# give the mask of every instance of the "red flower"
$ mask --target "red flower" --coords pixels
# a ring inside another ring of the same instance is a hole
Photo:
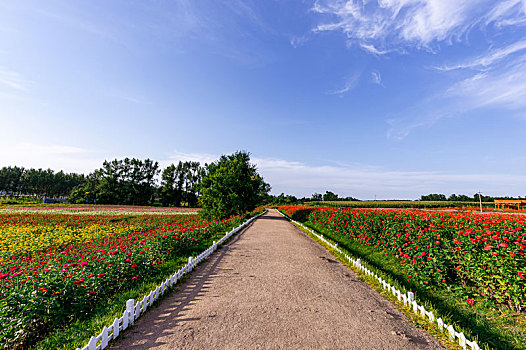
[[[104,273],[100,273],[99,272],[98,277],[102,277],[106,274]]]
[[[129,267],[134,268],[138,267],[137,266],[137,264],[133,264]]]
[[[524,279],[525,278],[526,278],[524,273],[522,271],[518,271],[518,276]]]
[[[515,257],[515,253],[511,252],[509,252],[510,257],[513,257],[511,258]]]
[[[91,290],[89,294],[91,295],[95,295],[98,293],[94,290],[92,290],[92,292]]]
[[[467,301],[468,304],[470,305],[474,305],[475,303],[476,302],[472,299],[468,298]]]

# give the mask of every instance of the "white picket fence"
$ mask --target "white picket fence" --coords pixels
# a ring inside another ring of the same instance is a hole
[[[453,325],[448,325],[440,318],[436,318],[432,311],[427,311],[423,305],[419,305],[415,299],[413,292],[403,293],[363,265],[361,263],[361,259],[356,259],[343,252],[338,246],[337,244],[329,242],[324,236],[307,227],[301,223],[294,220],[280,211],[278,211],[281,215],[310,233],[341,254],[351,263],[357,268],[363,271],[363,273],[376,279],[381,284],[383,288],[390,292],[401,302],[408,307],[412,308],[413,312],[428,320],[432,324],[436,321],[438,328],[442,331],[447,331],[450,339],[453,343],[458,338],[458,343],[463,349],[467,349],[469,347],[473,350],[481,350],[476,341],[469,341],[462,332],[461,334],[455,330]]]
[[[266,212],[266,209],[263,213],[251,218],[233,230],[225,234],[218,242],[214,242],[209,248],[194,258],[190,256],[187,264],[172,275],[167,278],[164,282],[142,298],[142,300],[136,302],[134,299],[129,299],[126,303],[126,308],[121,318],[115,318],[113,323],[107,327],[103,327],[102,331],[99,335],[91,337],[87,345],[82,348],[77,348],[77,350],[101,350],[106,348],[110,340],[118,338],[119,334],[134,324],[134,321],[138,319],[154,302],[170,288],[174,286],[181,277],[193,270],[195,266],[212,254],[216,250],[219,245],[246,226],[251,222]]]

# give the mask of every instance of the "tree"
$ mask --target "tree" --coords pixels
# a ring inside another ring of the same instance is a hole
[[[161,203],[165,206],[181,206],[182,202],[186,202],[189,207],[195,207],[198,203],[200,183],[206,168],[201,167],[199,162],[184,162],[180,161],[176,167],[173,163],[165,169],[163,170],[161,183],[160,194]]]
[[[323,198],[322,194],[321,194],[314,192],[316,193],[312,194],[311,200],[314,201],[322,201],[323,199]]]
[[[221,156],[219,160],[208,165],[200,186],[202,211],[202,217],[209,218],[221,219],[253,210],[262,200],[270,190],[270,187],[257,172],[256,166],[250,163],[250,153],[239,151],[231,155],[225,156]]]
[[[420,200],[423,201],[447,201],[447,197],[443,194],[430,194],[428,195],[422,195]]]
[[[323,201],[337,201],[338,199],[338,195],[330,191],[326,191],[326,192],[323,196]]]

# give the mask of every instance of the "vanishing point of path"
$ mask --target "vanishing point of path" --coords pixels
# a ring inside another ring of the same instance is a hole
[[[439,342],[422,330],[412,326],[405,316],[364,282],[357,281],[355,273],[334,259],[320,246],[275,211],[271,210],[234,238],[193,271],[183,283],[157,307],[148,311],[111,349],[321,349],[443,349]]]

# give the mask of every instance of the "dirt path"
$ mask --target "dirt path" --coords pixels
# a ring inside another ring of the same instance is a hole
[[[346,267],[332,258],[325,250],[273,210],[259,219],[194,270],[186,281],[157,307],[140,318],[132,330],[126,332],[124,337],[113,345],[110,349],[443,349],[438,342],[422,330],[413,327],[402,313],[397,310],[370,287],[356,279],[356,275]]]

